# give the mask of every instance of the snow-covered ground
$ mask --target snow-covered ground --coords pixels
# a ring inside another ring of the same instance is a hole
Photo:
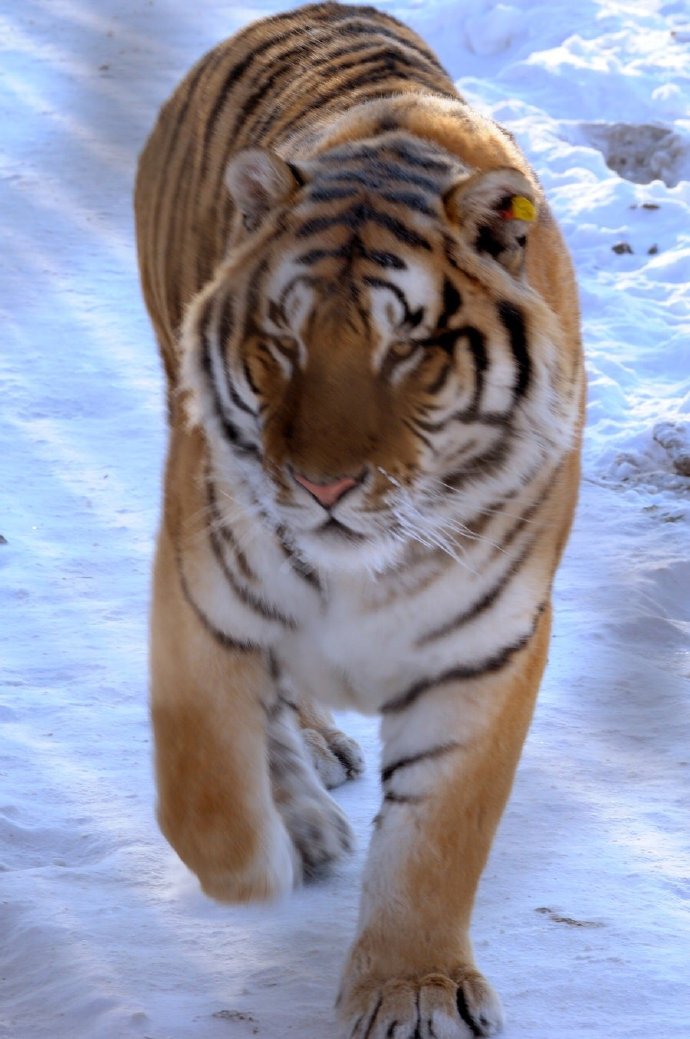
[[[360,833],[359,852],[333,876],[273,907],[228,908],[206,900],[155,829],[146,698],[146,609],[164,435],[160,369],[137,285],[130,204],[134,162],[159,105],[193,60],[224,35],[281,4],[165,0],[7,0],[0,6],[0,204],[3,247],[0,256],[0,637],[0,1038],[5,1039],[284,1039],[330,1039],[335,978],[354,925],[362,858],[377,800],[375,723],[348,716],[344,724],[367,748],[369,773],[336,794]],[[390,0],[384,8],[410,22],[436,48],[465,95],[514,130],[542,177],[573,251],[580,277],[591,382],[584,479],[577,525],[558,581],[556,623],[550,665],[513,796],[482,884],[474,930],[479,961],[501,993],[508,1013],[507,1039],[687,1039],[690,1025],[690,27],[688,0]]]

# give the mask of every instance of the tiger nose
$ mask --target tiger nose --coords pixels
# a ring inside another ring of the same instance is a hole
[[[364,475],[364,471],[356,478],[346,476],[327,483],[319,483],[312,481],[302,474],[294,472],[294,479],[303,487],[325,508],[330,508],[335,504],[350,490],[359,483]]]

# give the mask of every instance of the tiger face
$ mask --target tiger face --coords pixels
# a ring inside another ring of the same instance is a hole
[[[509,167],[471,175],[444,150],[400,132],[335,147],[297,168],[258,148],[241,153],[231,162],[226,179],[237,213],[227,261],[190,309],[183,332],[186,382],[219,464],[240,477],[266,520],[281,530],[304,561],[320,569],[383,569],[396,564],[414,542],[453,553],[462,537],[472,537],[485,511],[568,446],[564,430],[573,426],[559,396],[558,332],[549,310],[524,277],[525,255],[535,216],[535,188],[522,173]]]

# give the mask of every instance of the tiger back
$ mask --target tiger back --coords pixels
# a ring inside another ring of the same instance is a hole
[[[383,1039],[401,1028],[425,1039],[493,1034],[502,1023],[498,998],[474,964],[468,928],[476,886],[512,781],[547,655],[552,580],[569,530],[576,498],[584,386],[577,295],[570,259],[537,179],[510,135],[466,105],[426,44],[400,22],[371,8],[326,3],[257,21],[203,57],[163,108],[141,158],[135,198],[142,287],[168,375],[170,442],[151,613],[151,696],[161,828],[211,896],[230,901],[269,898],[322,870],[351,848],[350,825],[325,788],[361,771],[359,751],[334,725],[329,705],[381,714],[382,801],[369,850],[358,930],[343,973],[337,1009],[343,1038]]]

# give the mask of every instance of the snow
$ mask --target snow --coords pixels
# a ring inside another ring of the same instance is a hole
[[[362,859],[377,799],[375,722],[348,715],[342,724],[366,748],[368,772],[336,794],[359,834],[359,851],[332,876],[271,907],[224,907],[208,902],[156,830],[146,699],[146,633],[149,565],[157,516],[164,429],[160,368],[137,285],[130,198],[135,160],[159,105],[188,66],[219,38],[281,5],[142,0],[7,0],[0,12],[2,63],[0,184],[4,246],[1,257],[0,586],[0,1038],[7,1039],[325,1038],[333,1034],[332,1005],[339,966],[354,928]],[[481,886],[474,927],[477,956],[507,1006],[507,1039],[685,1039],[690,1015],[689,697],[690,643],[690,12],[685,1],[392,0],[380,6],[412,23],[438,52],[466,96],[516,133],[544,183],[574,254],[581,286],[590,389],[583,486],[576,528],[556,588],[556,624],[547,676],[512,798]]]

